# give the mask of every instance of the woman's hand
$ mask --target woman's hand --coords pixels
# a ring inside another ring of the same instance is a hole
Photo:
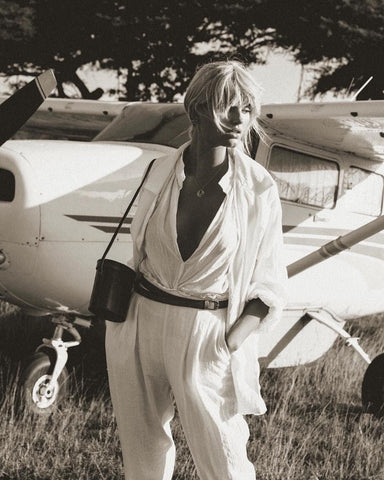
[[[270,308],[264,304],[260,299],[255,299],[248,303],[240,317],[228,332],[226,336],[226,340],[229,351],[232,353],[237,350],[251,333],[256,330],[259,325],[261,320],[266,316]]]

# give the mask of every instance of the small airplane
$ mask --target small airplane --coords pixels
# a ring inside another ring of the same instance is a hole
[[[49,70],[1,104],[0,165],[0,298],[19,306],[31,315],[52,315],[56,326],[53,339],[44,339],[24,371],[22,378],[24,404],[35,412],[50,413],[67,392],[67,350],[82,341],[76,325],[88,326],[93,317],[88,309],[97,260],[101,257],[150,160],[168,154],[188,140],[189,121],[181,104],[45,99],[56,85],[53,73]],[[384,402],[383,354],[371,361],[359,344],[342,328],[348,319],[384,311],[384,233],[379,233],[384,227],[384,100],[263,105],[260,119],[266,135],[254,138],[253,157],[271,173],[277,183],[282,203],[285,252],[289,276],[289,301],[280,324],[273,332],[260,340],[260,361],[267,368],[278,368],[313,362],[322,356],[340,335],[370,364],[363,379],[362,398],[365,410],[378,414]],[[134,214],[133,210],[120,230],[110,255],[116,260],[125,263],[132,251],[130,224]],[[62,340],[64,330],[74,336],[72,341]],[[18,131],[19,139],[7,140]]]

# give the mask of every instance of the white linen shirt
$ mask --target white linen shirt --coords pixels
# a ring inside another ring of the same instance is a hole
[[[183,158],[181,154],[174,169],[174,175],[169,178],[161,193],[156,207],[149,221],[146,229],[143,248],[145,255],[139,267],[139,271],[152,283],[161,289],[171,294],[183,297],[198,299],[227,300],[229,288],[228,279],[228,273],[232,258],[238,246],[238,238],[237,231],[233,227],[235,216],[232,188],[233,164],[229,161],[227,173],[220,179],[219,184],[226,195],[197,247],[190,256],[184,261],[179,251],[176,222],[179,197],[185,178]]]
[[[238,234],[238,246],[228,273],[228,287],[227,332],[240,316],[247,302],[258,297],[269,307],[269,312],[256,329],[231,356],[231,367],[237,402],[237,412],[243,414],[264,414],[267,408],[260,394],[258,352],[258,337],[260,332],[270,331],[279,320],[285,303],[287,274],[282,253],[283,242],[281,216],[281,206],[276,185],[267,170],[238,149],[229,149],[230,160],[234,168],[232,180],[232,191],[235,208],[234,228]],[[174,172],[175,166],[183,151],[188,146],[189,142],[173,153],[156,160],[142,188],[136,213],[131,226],[131,233],[133,241],[133,259],[129,262],[136,271],[144,256],[143,243],[148,222],[155,208],[161,191]]]

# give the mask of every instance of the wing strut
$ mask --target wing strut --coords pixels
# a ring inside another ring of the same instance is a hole
[[[289,278],[347,249],[384,229],[384,214],[374,220],[344,235],[339,237],[324,245],[317,250],[305,256],[289,265],[287,268]]]

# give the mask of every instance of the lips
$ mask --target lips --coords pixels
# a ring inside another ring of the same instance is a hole
[[[239,138],[241,136],[241,132],[237,131],[230,131],[226,133],[226,135],[232,138]]]
[[[239,129],[230,129],[232,130],[228,130],[227,129],[226,134],[233,135],[241,135],[241,130]]]

